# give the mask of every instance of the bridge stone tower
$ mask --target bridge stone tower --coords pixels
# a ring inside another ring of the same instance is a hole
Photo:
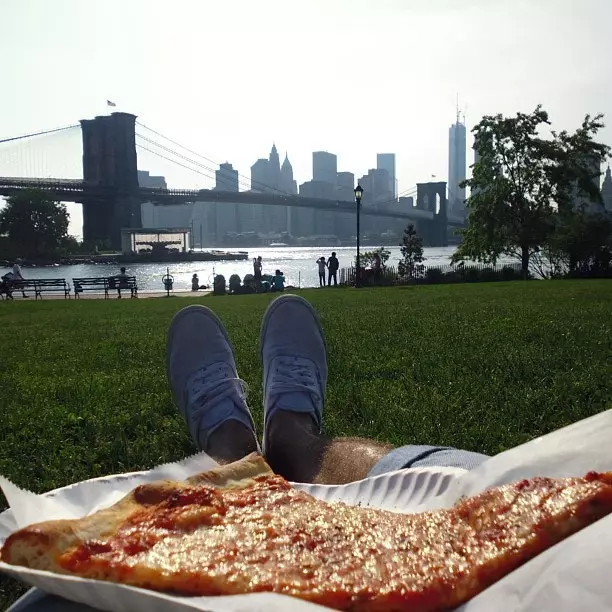
[[[416,208],[433,213],[433,220],[418,220],[417,227],[419,233],[423,238],[424,244],[430,246],[448,246],[447,233],[447,214],[448,203],[446,195],[446,182],[417,183],[417,197]]]
[[[85,241],[107,241],[112,248],[121,249],[121,228],[141,228],[140,202],[137,196],[138,184],[137,161],[135,142],[135,127],[136,115],[116,112],[108,116],[98,116],[91,120],[81,120],[83,143],[83,175],[86,191],[83,203],[83,233]],[[91,188],[91,196],[87,195],[87,187]]]

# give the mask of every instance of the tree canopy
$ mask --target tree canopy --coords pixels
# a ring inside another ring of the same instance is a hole
[[[7,204],[0,212],[0,235],[5,236],[5,243],[11,257],[17,256],[37,260],[59,253],[65,245],[67,237],[69,217],[64,204],[51,200],[44,192],[37,190],[30,190],[7,198]]]
[[[400,259],[398,266],[398,271],[401,276],[405,276],[412,279],[422,276],[424,269],[423,263],[424,259],[423,252],[423,239],[417,232],[413,224],[409,224],[405,229],[403,234],[401,248],[402,259]]]
[[[467,229],[460,231],[464,239],[453,257],[453,262],[471,259],[494,264],[501,255],[517,256],[521,261],[523,275],[527,278],[531,256],[539,251],[554,228],[554,217],[557,212],[571,210],[580,195],[588,201],[600,200],[599,186],[600,164],[609,154],[609,148],[593,139],[603,126],[601,114],[595,117],[586,116],[580,127],[573,133],[551,131],[548,113],[538,106],[531,114],[517,113],[516,117],[486,116],[473,128],[478,159],[472,168],[472,177],[462,184],[471,188],[466,204],[469,213]]]

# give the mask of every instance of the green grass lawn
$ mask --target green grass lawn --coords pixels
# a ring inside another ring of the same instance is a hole
[[[301,292],[320,312],[329,348],[330,371],[325,418],[326,433],[335,436],[358,434],[397,444],[412,443],[443,444],[493,454],[612,406],[612,281],[545,281],[399,288],[307,290]],[[41,492],[95,476],[147,468],[195,452],[183,423],[173,406],[164,371],[165,332],[173,314],[181,307],[198,302],[212,307],[226,324],[235,346],[239,374],[250,384],[250,401],[257,424],[262,422],[262,388],[258,344],[260,319],[272,296],[255,296],[158,299],[57,301],[0,303],[0,441],[0,472],[20,486]],[[14,582],[0,579],[0,605],[2,609],[18,592]]]

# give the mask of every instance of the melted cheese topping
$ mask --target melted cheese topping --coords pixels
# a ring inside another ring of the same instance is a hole
[[[279,476],[259,477],[252,486],[242,489],[218,489],[200,485],[170,494],[165,501],[135,513],[112,538],[102,541],[91,541],[60,556],[57,562],[68,572],[156,589],[196,595],[211,595],[269,591],[296,596],[339,609],[364,610],[434,610],[459,605],[540,551],[612,510],[612,487],[595,474],[583,479],[537,479],[495,489],[459,503],[455,508],[411,515],[323,502],[293,488]]]

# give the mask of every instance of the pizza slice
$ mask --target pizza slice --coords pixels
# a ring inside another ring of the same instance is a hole
[[[536,478],[492,489],[461,501],[453,508],[408,515],[317,500],[273,473],[260,455],[253,454],[238,462],[206,472],[182,482],[165,481],[139,486],[114,506],[78,520],[53,521],[32,525],[13,533],[2,547],[1,558],[7,563],[59,573],[114,582],[184,595],[223,595],[274,591],[341,610],[386,612],[400,610],[423,611],[451,609],[462,604],[534,556],[612,511],[612,474],[591,473],[582,478],[551,479]]]

